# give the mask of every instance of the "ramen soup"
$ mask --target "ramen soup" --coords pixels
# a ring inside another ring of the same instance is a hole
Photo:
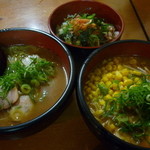
[[[102,64],[97,66],[87,77],[84,83],[84,95],[91,112],[100,123],[107,129],[116,136],[128,142],[145,147],[150,147],[150,87],[150,81],[149,77],[150,73],[150,61],[137,57],[117,57],[111,58],[104,60]]]
[[[0,78],[0,126],[10,126],[18,124],[32,119],[43,113],[51,107],[58,99],[61,95],[64,90],[67,83],[67,79],[64,68],[61,63],[59,59],[47,49],[37,47],[29,45],[14,45],[4,49],[6,53],[7,59],[7,67],[4,73]]]

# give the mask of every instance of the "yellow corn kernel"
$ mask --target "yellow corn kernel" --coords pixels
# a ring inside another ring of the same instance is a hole
[[[92,82],[95,78],[95,75],[93,73],[90,77],[90,81]]]
[[[107,74],[109,72],[106,68],[103,72],[103,74]]]
[[[119,70],[123,69],[123,66],[119,64],[118,66],[117,64],[117,69]]]
[[[123,76],[123,81],[128,80],[127,76]]]
[[[96,85],[92,84],[91,87],[92,90],[96,90],[97,86],[96,88]]]
[[[112,79],[113,78],[113,74],[111,73],[107,73],[106,76],[108,79]]]
[[[87,81],[89,82],[86,82],[86,86],[89,87],[91,83],[91,81]]]
[[[102,80],[103,82],[107,82],[108,80],[109,79],[105,76],[103,76]]]
[[[88,85],[90,81],[89,80],[85,82],[85,85]]]
[[[91,92],[91,93],[93,97],[96,97],[100,94],[98,92],[94,91]]]
[[[98,87],[96,88],[96,92],[99,92],[100,91]]]
[[[100,81],[101,77],[100,79],[100,76],[96,76],[94,80],[95,81]]]
[[[128,86],[124,86],[124,90],[126,90]]]
[[[116,65],[112,65],[112,69],[114,72],[117,68],[117,66]]]
[[[88,87],[86,84],[84,87],[84,89],[85,91]]]
[[[136,83],[141,80],[139,77],[135,77],[134,80],[135,84]]]
[[[127,86],[132,84],[133,82],[134,81],[130,79],[126,79],[125,81],[124,79],[124,85],[126,85]]]
[[[92,82],[89,82],[87,86],[91,88],[93,86]]]
[[[118,80],[122,80],[123,76],[122,75],[119,71],[116,71],[115,74],[115,79]]]
[[[86,97],[88,97],[88,99],[92,100],[93,99],[93,95],[91,94],[90,94]]]
[[[113,94],[113,90],[111,88],[109,91],[109,95],[112,95]]]
[[[102,72],[106,70],[106,69],[107,68],[103,67],[101,68]]]
[[[90,101],[90,100],[87,96],[86,99],[87,102]]]
[[[132,74],[139,76],[143,75],[142,74],[142,72],[134,70],[133,69]]]
[[[111,66],[115,64],[113,63],[115,62],[111,61],[107,64],[110,65],[111,65]]]
[[[98,83],[104,85],[104,82],[102,80]]]
[[[135,83],[137,84],[141,84],[143,82],[140,80]]]
[[[115,130],[116,126],[114,124],[110,124],[110,126],[109,126],[111,131]]]
[[[105,96],[104,95],[104,100],[108,100],[112,99],[112,96],[108,94]]]
[[[94,70],[95,74],[97,74],[98,76],[101,75],[101,71],[98,67],[96,70],[95,68],[95,72]]]
[[[112,70],[112,66],[111,65],[107,65],[106,68],[109,72],[110,71]]]
[[[113,97],[117,97],[118,96],[120,92],[119,91],[115,91],[113,94]]]
[[[110,81],[108,81],[104,84],[108,87],[113,83]]]
[[[95,82],[96,87],[99,83],[99,81],[95,81]]]
[[[100,110],[97,110],[93,113],[97,116],[98,115],[100,115],[104,112],[103,111],[101,108]]]
[[[119,86],[120,90],[125,90],[127,88],[125,86],[121,85]]]
[[[116,65],[112,65],[112,69],[115,70],[117,69],[117,66]]]
[[[126,68],[125,68],[121,70],[121,72],[123,76],[127,76],[129,74],[129,70]]]
[[[123,86],[125,84],[122,82],[123,81],[119,82],[119,86]]]
[[[105,105],[105,101],[104,100],[100,100],[99,103],[100,105],[104,106]]]
[[[134,58],[130,58],[132,59],[129,61],[130,64],[135,65],[137,62],[138,61]]]
[[[85,88],[85,92],[88,93],[92,92],[91,91],[91,88],[87,87],[89,88]]]
[[[113,83],[111,86],[111,87],[113,90],[117,90],[118,88],[118,84],[117,83]]]

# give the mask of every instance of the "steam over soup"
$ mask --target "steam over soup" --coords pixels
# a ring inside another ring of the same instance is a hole
[[[7,68],[4,73],[4,75],[0,77],[0,126],[8,126],[13,125],[27,121],[41,114],[50,108],[57,100],[61,95],[64,90],[67,83],[67,79],[64,68],[61,63],[59,59],[47,49],[37,47],[30,45],[13,45],[5,49],[6,54],[8,62],[7,63]]]
[[[146,147],[150,147],[150,87],[150,82],[149,78],[150,72],[150,62],[141,58],[137,57],[123,57],[119,56],[121,57],[116,57],[107,59],[103,61],[103,63],[99,65],[88,75],[84,84],[84,95],[91,112],[100,123],[107,129],[115,135],[120,138],[128,142]]]

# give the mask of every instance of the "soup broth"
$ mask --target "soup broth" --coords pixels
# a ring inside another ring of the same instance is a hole
[[[96,66],[94,70],[93,70],[87,76],[86,80],[84,84],[84,95],[91,112],[98,121],[107,129],[112,133],[118,137],[128,142],[146,147],[150,147],[150,126],[149,128],[150,120],[149,114],[150,112],[150,82],[149,78],[150,72],[150,64],[149,60],[147,60],[137,57],[124,57],[118,56],[120,57],[109,58],[104,60],[100,65]]]
[[[26,81],[26,79],[19,81],[23,85],[19,88],[19,84],[15,85],[17,88],[18,97],[16,101],[15,102],[11,102],[11,105],[7,107],[9,108],[4,108],[0,110],[0,126],[11,126],[25,122],[34,118],[47,111],[50,107],[54,105],[62,94],[65,89],[67,83],[67,79],[66,72],[61,62],[56,55],[51,53],[50,50],[30,45],[13,45],[5,49],[6,54],[8,59],[8,65],[9,67],[9,63],[15,62],[19,59],[25,64],[25,68],[27,66],[33,65],[35,60],[37,64],[41,61],[41,68],[39,68],[39,71],[32,80],[26,75],[28,75],[27,73],[23,75],[28,77]],[[47,65],[47,69],[44,70],[44,63],[50,65]],[[37,80],[37,75],[40,78],[40,81]],[[34,72],[34,67],[30,70]],[[16,90],[12,87],[10,91],[13,89],[14,91]],[[21,88],[24,84],[24,89]],[[39,76],[42,75],[43,72],[44,76]],[[29,89],[32,92],[28,92]],[[9,92],[8,91],[7,98],[9,94]],[[16,83],[18,82],[17,80]]]

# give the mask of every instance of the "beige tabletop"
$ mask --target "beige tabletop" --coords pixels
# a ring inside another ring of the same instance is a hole
[[[132,3],[134,7],[136,12],[137,12],[137,16],[138,16],[141,23],[141,27],[142,26],[148,40],[150,40],[150,0],[131,0]]]
[[[75,91],[70,98],[71,103],[55,122],[47,128],[40,132],[33,135],[32,136],[17,140],[6,140],[8,141],[0,140],[0,150],[42,150],[40,149],[49,150],[106,150],[110,149],[102,141],[98,141],[97,139],[91,132],[86,125],[79,111],[76,101]],[[48,22],[48,18],[52,11],[58,6],[64,3],[70,1],[68,0],[9,0],[0,0],[0,29],[14,27],[29,27],[39,29],[44,31],[49,32],[47,22]],[[124,32],[121,39],[139,39],[146,40],[146,37],[142,27],[131,4],[130,0],[96,0],[107,4],[116,10],[122,17],[124,21],[125,26]],[[140,2],[144,4],[144,0]],[[140,3],[138,7],[140,8]],[[137,10],[141,11],[141,9]]]

